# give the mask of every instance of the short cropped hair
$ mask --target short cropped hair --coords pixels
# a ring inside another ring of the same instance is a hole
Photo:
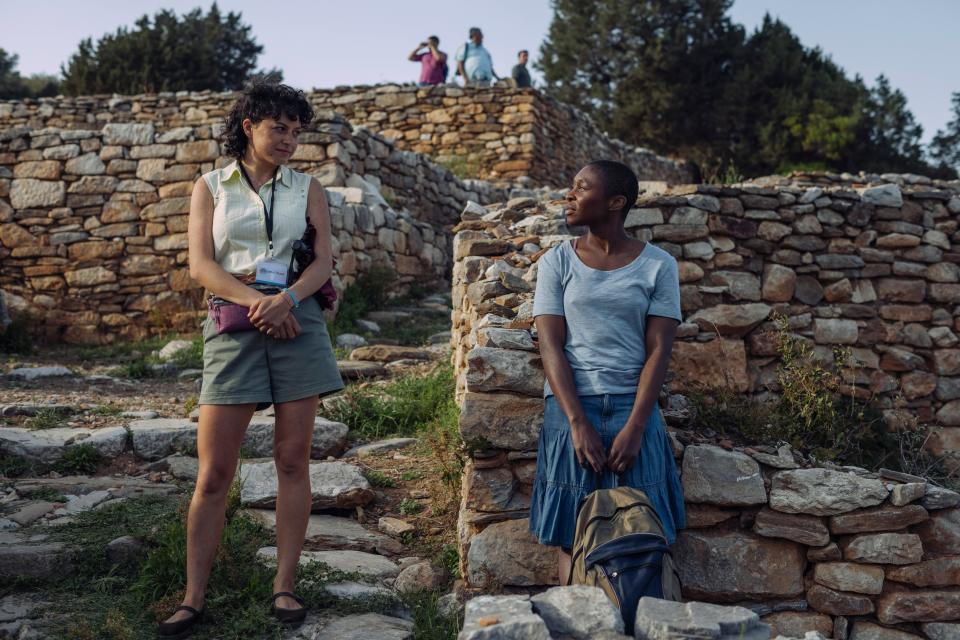
[[[605,197],[609,198],[617,196],[625,196],[626,202],[620,214],[625,217],[631,208],[635,205],[639,192],[638,178],[634,171],[626,165],[617,161],[605,160],[592,161],[586,166],[593,169],[599,174]]]
[[[529,54],[528,50],[524,49],[523,49],[519,51],[517,55],[519,56],[525,54],[529,55]]]
[[[440,42],[440,40],[437,36],[433,35],[432,35],[428,37],[428,41],[434,41],[438,46]]]
[[[476,34],[482,34],[482,32],[480,28],[476,27],[471,27],[469,30],[469,36],[471,37]]]
[[[249,142],[241,124],[247,118],[256,123],[268,118],[279,119],[282,113],[291,119],[298,119],[302,127],[309,125],[315,116],[314,111],[303,91],[295,89],[287,85],[269,81],[257,81],[250,85],[235,102],[227,116],[222,138],[225,154],[231,157],[242,158]]]

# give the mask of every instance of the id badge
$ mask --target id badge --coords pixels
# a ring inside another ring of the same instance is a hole
[[[287,285],[288,266],[283,263],[275,260],[262,260],[257,264],[256,273],[256,283],[283,287]]]

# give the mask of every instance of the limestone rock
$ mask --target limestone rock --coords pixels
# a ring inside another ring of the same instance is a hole
[[[867,596],[837,591],[823,586],[818,583],[807,590],[806,597],[810,607],[816,611],[823,613],[837,616],[856,615],[866,615],[874,611],[873,601]]]
[[[127,146],[148,145],[154,143],[154,124],[118,123],[110,123],[105,125],[102,130],[103,136],[103,143],[107,145],[118,145]]]
[[[356,457],[363,459],[385,453],[409,447],[415,445],[419,442],[417,438],[391,438],[373,442],[355,447],[343,454],[343,458],[352,457]]]
[[[43,366],[39,367],[26,367],[16,368],[12,370],[7,374],[9,379],[16,380],[32,381],[45,378],[52,377],[69,376],[73,375],[69,369],[63,366]]]
[[[178,339],[169,341],[164,347],[160,349],[158,356],[161,361],[167,362],[173,360],[177,353],[190,349],[193,345],[192,341]]]
[[[403,545],[383,534],[369,530],[352,518],[321,514],[310,514],[304,539],[304,548],[310,550],[343,549],[382,554],[398,554],[404,551]],[[264,525],[267,530],[274,534],[276,527],[276,511],[252,509],[247,512]]]
[[[335,508],[341,509],[365,505],[374,499],[374,492],[358,467],[339,461],[310,463],[312,506],[313,511]],[[241,499],[242,503],[248,506],[274,509],[276,504],[277,488],[276,468],[273,461],[267,462],[248,462],[241,467],[241,480],[242,484]]]
[[[376,613],[365,613],[352,615],[335,619],[313,635],[311,640],[385,640],[410,640],[414,638],[413,623],[409,621]]]
[[[922,636],[920,636],[895,629],[884,627],[865,620],[858,620],[854,622],[850,637],[850,640],[922,640]]]
[[[744,453],[730,451],[711,445],[692,445],[685,449],[682,467],[682,483],[686,500],[697,503],[706,503],[724,506],[743,506],[767,503],[767,496],[758,463]]]
[[[545,622],[553,637],[567,637],[578,640],[590,640],[597,632],[606,631],[624,633],[624,622],[619,611],[600,588],[583,585],[552,587],[545,592],[531,597],[532,608]]]
[[[466,373],[466,389],[473,392],[496,391],[510,391],[541,398],[543,391],[544,375],[539,355],[526,352],[485,347],[476,347],[467,354]]]
[[[897,567],[887,567],[886,579],[897,582],[909,584],[920,587],[939,587],[960,586],[960,556],[953,556],[928,560],[915,564]]]
[[[880,567],[859,564],[847,562],[818,563],[814,568],[814,580],[818,583],[835,590],[875,595],[882,591],[884,576],[884,570]]]
[[[379,518],[378,523],[378,529],[385,534],[395,537],[400,537],[406,534],[412,533],[416,530],[414,526],[403,520],[396,518],[384,516]]]
[[[802,638],[807,631],[814,631],[826,638],[832,637],[833,629],[833,622],[830,616],[810,611],[785,611],[769,614],[762,618],[762,622],[770,625],[774,636],[778,635],[796,638]]]
[[[386,370],[381,364],[373,362],[349,360],[342,360],[337,362],[339,373],[346,380],[352,380],[378,377],[384,375]]]
[[[524,396],[507,393],[477,393],[468,391],[463,395],[459,423],[461,436],[465,442],[474,442],[483,439],[492,447],[516,451],[536,450],[540,430],[543,423],[543,398]]]
[[[765,537],[782,538],[794,541],[811,547],[822,547],[830,542],[829,530],[821,518],[802,514],[788,514],[775,511],[765,507],[756,516],[753,529],[755,533]]]
[[[949,622],[957,619],[957,613],[960,609],[960,589],[954,589],[891,591],[880,596],[877,602],[877,617],[882,624],[897,624],[903,622]]]
[[[336,338],[336,345],[339,347],[353,349],[367,345],[367,340],[360,335],[349,333],[338,334]]]
[[[128,426],[132,440],[134,453],[138,458],[146,460],[157,460],[177,451],[184,451],[193,449],[196,445],[196,425],[187,419],[166,419],[162,418],[150,420],[134,420]]]
[[[849,540],[844,546],[844,558],[848,560],[869,563],[904,565],[919,562],[922,558],[924,550],[919,536],[915,534],[887,533],[861,534]]]
[[[888,531],[896,531],[927,520],[928,516],[927,511],[919,505],[907,505],[903,507],[897,507],[884,504],[879,506],[859,510],[831,517],[829,525],[833,534],[847,534]]]
[[[491,578],[504,585],[517,586],[549,585],[557,583],[556,554],[552,549],[538,544],[537,540],[528,532],[528,518],[495,523],[489,526],[472,538],[466,562],[468,582],[473,585],[485,585]]]
[[[921,501],[921,505],[926,509],[931,510],[936,510],[949,508],[960,505],[960,493],[928,483],[925,495]]]
[[[849,473],[818,468],[781,471],[773,476],[770,498],[770,506],[775,510],[790,513],[804,513],[814,515],[834,515],[877,504],[885,500],[889,492],[880,480],[865,478]]]
[[[11,206],[16,210],[43,207],[58,207],[64,204],[66,191],[65,184],[60,181],[39,180],[30,178],[14,179],[11,184],[9,197]]]
[[[33,578],[42,580],[53,578],[59,579],[70,575],[74,568],[74,560],[76,556],[76,550],[61,542],[43,542],[31,544],[25,541],[8,544],[0,544],[0,578],[7,580]]]
[[[960,508],[938,510],[932,513],[929,519],[918,526],[915,530],[922,540],[924,550],[928,553],[932,553],[944,555],[960,555]]]
[[[893,506],[903,506],[920,499],[926,494],[927,486],[926,482],[913,482],[915,483],[895,484],[891,491],[890,501]]]
[[[704,640],[741,638],[745,640],[766,640],[770,635],[770,628],[760,621],[756,613],[746,608],[737,606],[724,606],[699,602],[680,603],[647,597],[642,597],[639,602],[636,613],[635,636],[638,640],[676,640],[680,638],[696,638]]]
[[[525,640],[550,640],[551,636],[545,621],[533,612],[529,596],[523,595],[492,596],[482,595],[466,602],[463,627],[458,636],[458,640],[513,640],[521,638]]]
[[[702,331],[716,331],[723,336],[742,336],[748,333],[770,315],[772,308],[764,303],[749,303],[740,305],[730,305],[722,304],[698,311],[690,317],[690,321],[697,323]]]
[[[10,454],[43,464],[52,464],[60,460],[70,447],[83,444],[90,445],[105,458],[112,458],[120,454],[125,448],[127,434],[123,427],[107,427],[95,429],[88,429],[61,427],[39,430],[33,430],[17,427],[0,428],[0,449]]]
[[[377,579],[393,578],[399,574],[400,568],[392,561],[382,556],[353,550],[332,550],[328,551],[303,551],[299,560],[299,565],[303,566],[316,562],[323,563],[333,569],[349,573],[358,573],[365,577]],[[256,555],[258,560],[271,565],[276,563],[277,555],[277,547],[265,547],[258,550]]]
[[[860,190],[861,197],[863,203],[883,207],[900,208],[903,204],[903,200],[900,188],[894,184],[885,184],[880,186],[868,187]]]
[[[678,341],[673,346],[669,368],[676,373],[678,379],[689,384],[701,384],[709,387],[720,386],[740,393],[748,390],[750,383],[747,371],[746,349],[742,340],[716,339],[705,343]]]
[[[947,623],[927,623],[921,625],[921,629],[929,640],[960,640],[960,623],[951,624]]]
[[[797,597],[803,593],[803,573],[806,562],[803,547],[791,542],[761,537],[739,531],[701,530],[682,530],[678,536],[674,551],[685,595],[694,598],[708,598],[713,601],[740,601],[754,599],[780,599]]]
[[[401,570],[394,583],[393,587],[398,593],[409,594],[424,590],[435,590],[442,586],[448,577],[446,572],[435,567],[428,561],[422,561],[406,567]]]

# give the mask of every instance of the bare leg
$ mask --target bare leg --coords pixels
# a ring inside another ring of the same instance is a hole
[[[559,585],[567,585],[570,574],[572,559],[571,555],[567,553],[559,546],[557,549]]]
[[[312,435],[318,402],[317,395],[306,398],[276,405],[276,422],[274,448],[274,456],[278,477],[278,497],[276,509],[276,532],[278,555],[278,566],[273,588],[274,593],[285,591],[293,593],[296,572],[311,509],[311,492],[309,469]],[[295,609],[301,606],[290,597],[280,597],[275,604],[279,608]]]
[[[183,604],[200,609],[204,601],[204,594],[225,521],[226,498],[235,474],[239,452],[245,431],[255,408],[254,404],[239,405],[201,405],[197,437],[197,446],[199,465],[197,482],[188,513],[187,532],[187,584]],[[190,612],[180,611],[167,619],[171,622],[190,617]]]

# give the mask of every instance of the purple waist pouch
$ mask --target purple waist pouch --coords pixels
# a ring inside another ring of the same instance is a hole
[[[249,307],[244,306],[219,299],[211,296],[207,301],[208,305],[208,314],[214,321],[217,335],[242,331],[255,330],[256,328],[248,318]]]

